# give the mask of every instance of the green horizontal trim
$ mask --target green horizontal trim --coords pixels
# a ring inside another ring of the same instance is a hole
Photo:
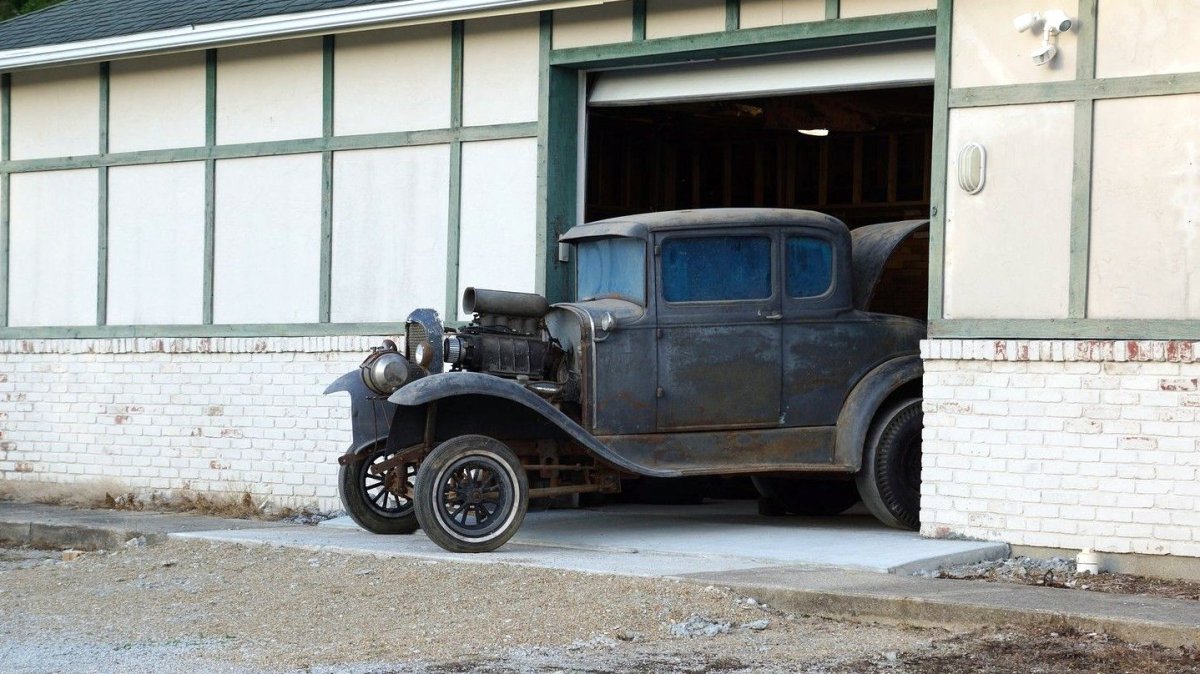
[[[929,37],[934,35],[937,18],[936,9],[895,14],[831,20],[637,41],[626,43],[572,48],[552,51],[550,61],[552,65],[603,68],[682,62],[691,60],[772,54],[793,50],[812,50],[878,42]]]
[[[1195,93],[1200,93],[1200,73],[1173,74],[1115,78],[964,88],[951,90],[949,104],[951,108],[960,108],[1079,101]]]
[[[1200,320],[1166,320],[1065,318],[1061,319],[1029,319],[1023,320],[991,319],[950,319],[929,321],[928,336],[932,338],[1056,339],[1169,339],[1192,340],[1200,339]]]
[[[0,162],[0,173],[12,173],[144,164],[244,158],[361,149],[371,149],[439,144],[455,141],[467,142],[537,137],[538,122],[526,122],[473,127],[356,135],[327,138],[315,138],[175,149],[116,153],[59,158],[35,159]]]
[[[29,327],[14,327],[0,328],[0,339],[172,338],[199,337],[293,337],[316,336],[389,335],[403,333],[404,322],[380,322],[376,323],[251,324],[225,325],[138,325]]]

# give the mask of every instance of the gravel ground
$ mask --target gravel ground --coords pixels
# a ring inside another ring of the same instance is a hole
[[[1157,579],[1134,575],[1104,572],[1097,574],[1077,573],[1075,560],[1063,558],[1040,560],[1023,557],[1005,559],[943,568],[926,575],[938,578],[962,579],[1044,586],[1122,594],[1134,594],[1181,599],[1200,600],[1200,583],[1190,581]]]
[[[134,546],[64,562],[61,553],[0,548],[0,670],[7,672],[331,672],[415,674],[549,672],[807,672],[815,674],[983,672],[1013,674],[1043,671],[1160,674],[1200,671],[1195,651],[1129,647],[1101,636],[995,630],[973,633],[847,623],[786,614],[724,589],[675,582],[494,565],[464,564],[304,552],[292,549],[176,541],[154,546]]]

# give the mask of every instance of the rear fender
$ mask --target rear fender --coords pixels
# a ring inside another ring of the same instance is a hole
[[[681,473],[676,470],[660,470],[633,463],[611,449],[550,403],[514,381],[482,373],[450,372],[419,379],[393,393],[388,401],[398,406],[397,422],[409,416],[408,410],[422,410],[419,415],[424,419],[424,409],[436,402],[435,436],[439,441],[460,435],[476,433],[500,439],[535,439],[564,436],[580,444],[601,460],[620,470],[653,477],[677,477]],[[389,448],[404,449],[403,430],[393,424],[393,437],[389,439]]]
[[[873,369],[857,383],[845,401],[837,421],[835,441],[835,456],[834,463],[853,467],[855,473],[861,469],[864,446],[872,421],[881,405],[895,392],[908,383],[921,380],[924,367],[919,356],[913,355],[889,360]]]

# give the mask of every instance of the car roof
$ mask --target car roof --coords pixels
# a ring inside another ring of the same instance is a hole
[[[668,211],[622,216],[578,225],[560,237],[560,241],[572,241],[597,237],[618,236],[648,238],[650,233],[667,230],[738,226],[809,226],[835,231],[848,232],[846,225],[839,220],[826,214],[806,210],[766,208],[713,208],[686,210]]]

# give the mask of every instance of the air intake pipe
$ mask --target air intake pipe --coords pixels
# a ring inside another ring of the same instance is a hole
[[[495,315],[529,318],[541,318],[549,312],[549,304],[545,297],[535,294],[483,289],[468,287],[463,294],[462,304],[464,312],[468,314]]]

